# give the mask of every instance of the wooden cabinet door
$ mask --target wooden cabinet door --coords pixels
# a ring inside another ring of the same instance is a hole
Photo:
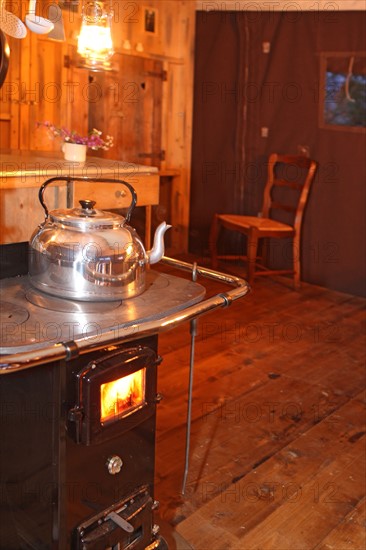
[[[89,129],[96,128],[100,130],[105,134],[112,135],[114,139],[114,146],[108,151],[103,152],[104,157],[127,161],[135,163],[160,167],[160,163],[164,155],[161,150],[162,100],[162,89],[165,76],[162,61],[129,55],[115,54],[114,65],[119,69],[110,72],[96,73],[90,73],[90,83],[94,85],[94,98],[89,99]]]

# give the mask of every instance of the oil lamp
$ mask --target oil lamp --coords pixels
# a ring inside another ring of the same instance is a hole
[[[97,1],[89,1],[83,3],[82,12],[82,23],[78,40],[78,46],[77,50],[84,61],[84,66],[92,70],[105,70],[110,68],[110,59],[114,53],[111,32],[111,27],[112,11],[107,12],[104,7],[104,3]]]

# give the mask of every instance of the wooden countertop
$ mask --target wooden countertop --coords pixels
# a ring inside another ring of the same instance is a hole
[[[39,186],[40,177],[42,181],[55,176],[71,176],[80,177],[84,176],[95,177],[109,177],[117,179],[140,176],[154,175],[158,175],[158,169],[154,167],[92,156],[88,157],[84,163],[72,162],[64,160],[62,153],[37,151],[16,151],[2,150],[0,153],[0,188],[27,187]]]

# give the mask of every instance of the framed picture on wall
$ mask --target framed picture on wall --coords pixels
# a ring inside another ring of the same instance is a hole
[[[319,111],[319,127],[327,129],[360,132],[366,132],[366,52],[322,52],[320,59],[320,70]]]
[[[157,10],[153,8],[148,7],[144,7],[143,9],[144,25],[144,31],[147,33],[156,34],[157,32],[157,19],[158,17]]]

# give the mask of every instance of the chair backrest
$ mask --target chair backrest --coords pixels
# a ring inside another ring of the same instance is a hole
[[[271,218],[275,218],[274,211],[281,211],[286,212],[289,217],[291,214],[291,221],[286,220],[286,222],[293,226],[296,230],[300,230],[304,211],[309,194],[311,184],[314,178],[317,166],[317,163],[313,160],[303,156],[290,155],[270,154],[268,161],[268,175],[263,198],[262,217]]]

